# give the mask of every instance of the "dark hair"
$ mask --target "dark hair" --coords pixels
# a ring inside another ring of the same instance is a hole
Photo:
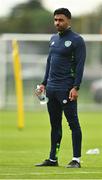
[[[69,19],[71,19],[71,12],[66,8],[59,8],[54,11],[54,16],[58,14],[63,14]]]

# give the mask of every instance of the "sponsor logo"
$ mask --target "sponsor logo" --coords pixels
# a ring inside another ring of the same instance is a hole
[[[67,47],[68,47],[73,43],[70,41],[65,41],[64,45]]]

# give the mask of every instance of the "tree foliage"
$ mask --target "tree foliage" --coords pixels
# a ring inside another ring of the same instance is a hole
[[[0,33],[52,33],[56,30],[55,29],[53,25],[53,15],[49,12],[43,8],[40,0],[30,0],[26,3],[22,3],[14,7],[8,17],[4,18],[4,17],[0,19]],[[73,17],[72,21],[73,27],[74,30],[80,33],[100,33],[100,30],[102,33],[102,19],[101,21],[102,13],[102,6],[101,6],[96,10],[98,11],[93,12],[93,13],[82,16],[77,17]]]
[[[52,18],[52,14],[44,9],[41,4],[40,1],[36,0],[31,0],[27,3],[23,3],[18,5],[13,8],[11,13],[10,14],[8,18],[1,18],[0,21],[0,33],[51,33],[53,25]]]

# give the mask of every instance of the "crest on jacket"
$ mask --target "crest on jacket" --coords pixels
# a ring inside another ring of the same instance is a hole
[[[64,45],[67,47],[68,47],[73,43],[70,41],[65,41]]]

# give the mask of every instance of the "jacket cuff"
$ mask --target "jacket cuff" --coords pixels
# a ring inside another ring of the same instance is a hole
[[[46,82],[44,81],[40,83],[43,85],[46,86]]]
[[[74,87],[77,91],[81,88],[78,86],[73,86],[73,89]]]

